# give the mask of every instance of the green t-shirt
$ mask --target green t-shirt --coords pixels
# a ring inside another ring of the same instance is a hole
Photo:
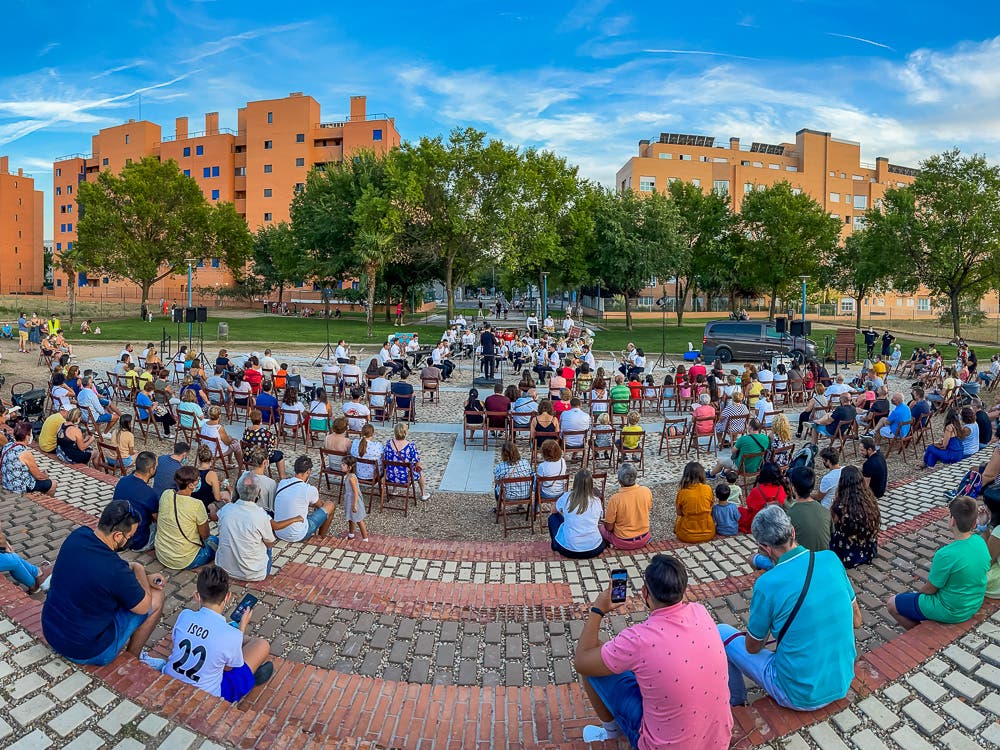
[[[766,452],[770,445],[770,439],[768,435],[761,433],[753,433],[739,437],[734,445],[736,451],[733,457],[733,465],[737,470],[740,466],[740,457],[744,454]],[[758,472],[764,459],[764,455],[745,461],[744,470],[748,472]]]
[[[792,522],[795,529],[797,542],[804,547],[814,552],[830,549],[829,545],[831,533],[831,515],[829,510],[820,503],[814,500],[802,501],[794,501],[790,500],[785,503],[785,509]]]
[[[612,409],[614,414],[627,414],[629,410],[629,404],[631,396],[631,391],[625,384],[612,386],[609,392],[609,396],[612,402]]]
[[[946,623],[957,623],[966,621],[979,610],[983,602],[987,584],[987,574],[990,567],[990,557],[986,543],[980,535],[973,533],[969,538],[957,540],[939,549],[934,555],[928,577],[929,582],[939,589],[935,594],[920,594],[918,601],[919,609],[928,619]]]

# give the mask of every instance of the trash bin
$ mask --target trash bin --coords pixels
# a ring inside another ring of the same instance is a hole
[[[220,340],[224,338],[228,341],[229,335],[229,326],[227,322],[218,322],[217,340]]]

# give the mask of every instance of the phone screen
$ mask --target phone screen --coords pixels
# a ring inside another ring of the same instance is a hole
[[[238,624],[243,616],[244,612],[249,608],[253,607],[258,603],[258,598],[251,594],[247,593],[234,610],[230,617],[230,621],[234,622]]]
[[[611,572],[612,589],[611,596],[612,603],[620,603],[625,601],[627,597],[627,587],[628,577],[627,572],[623,569],[616,569]]]

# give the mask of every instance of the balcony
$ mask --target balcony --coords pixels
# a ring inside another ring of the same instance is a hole
[[[330,145],[328,146],[317,147],[312,150],[311,156],[314,162],[339,162],[343,161],[343,145]]]

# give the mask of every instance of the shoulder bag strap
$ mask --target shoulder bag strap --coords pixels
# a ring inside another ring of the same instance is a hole
[[[275,499],[279,493],[288,488],[300,483],[303,483],[302,480],[297,480],[293,482],[278,488],[275,493]]]
[[[815,553],[810,550],[808,566],[805,580],[801,592],[791,613],[778,634],[776,640],[776,648],[779,646],[799,611],[807,594],[813,573]]]
[[[763,446],[761,444],[756,434],[752,434],[748,436],[754,441],[757,446],[762,452],[766,452],[767,449]]]
[[[200,547],[204,547],[204,543],[197,543],[193,542],[188,538],[181,525],[179,519],[177,499],[178,495],[177,490],[173,490],[173,507],[175,518],[175,522],[180,533],[185,540]]]

